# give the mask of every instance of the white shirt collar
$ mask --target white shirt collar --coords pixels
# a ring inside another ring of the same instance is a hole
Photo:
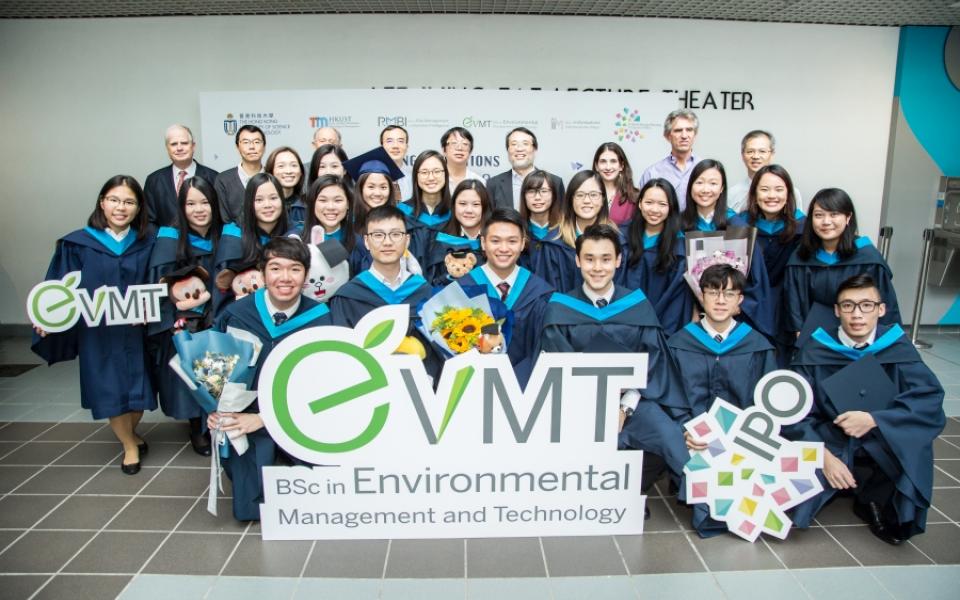
[[[271,303],[269,293],[265,292],[264,295],[265,303],[267,310],[272,318],[278,312],[284,313],[289,318],[296,314],[300,304],[301,299],[301,295],[298,295],[293,306],[285,310],[281,310],[277,308]]]
[[[392,290],[398,289],[412,274],[407,269],[403,261],[401,259],[399,273],[395,280],[389,280],[372,265],[369,269],[376,279]]]
[[[606,300],[607,304],[610,304],[615,291],[615,285],[611,285],[607,293],[600,295],[596,294],[585,282],[582,286],[582,290],[589,300],[596,306],[598,300],[602,298]]]
[[[252,176],[247,174],[243,167],[242,162],[237,168],[238,174],[243,187],[246,188],[247,183],[248,183]],[[260,173],[264,172],[262,166],[259,172]]]
[[[130,232],[130,226],[127,226],[122,232],[116,233],[109,227],[105,228],[105,232],[112,237],[115,241],[120,242],[124,240]]]
[[[717,334],[721,336],[721,341],[725,341],[735,327],[737,323],[736,319],[731,319],[730,324],[724,332],[719,332],[712,327],[708,322],[708,321],[705,317],[700,320],[700,324],[706,332],[712,339],[716,339]]]
[[[187,172],[185,178],[190,178],[195,176],[197,168],[197,164],[195,160],[185,169],[182,169]],[[175,186],[179,176],[180,168],[173,164],[171,164],[171,169]]]
[[[845,346],[849,348],[855,348],[862,342],[857,342],[847,335],[841,325],[838,329],[838,340]],[[876,327],[864,342],[868,345],[874,343],[876,336]]]
[[[510,287],[512,289],[516,281],[519,274],[519,267],[515,266],[513,271],[506,279],[502,279],[490,268],[488,264],[484,264],[481,269],[491,284],[495,287],[505,281]]]

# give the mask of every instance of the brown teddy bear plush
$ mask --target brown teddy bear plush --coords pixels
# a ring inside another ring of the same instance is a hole
[[[466,251],[451,251],[444,257],[444,262],[447,272],[452,279],[458,279],[471,271],[477,265],[477,258],[472,252]]]
[[[481,334],[477,342],[478,351],[485,354],[492,353],[501,353],[503,349],[504,340],[498,323],[493,323],[481,327]]]

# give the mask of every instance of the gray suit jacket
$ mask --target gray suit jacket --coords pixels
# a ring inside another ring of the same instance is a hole
[[[512,169],[492,177],[488,180],[486,186],[491,198],[492,203],[494,208],[513,208],[519,210],[520,206],[519,201],[521,200],[513,198]],[[555,191],[555,202],[562,201],[564,194],[564,185],[562,179],[556,175],[550,174],[551,184]]]
[[[241,182],[238,171],[239,167],[233,167],[217,175],[214,186],[218,196],[222,223],[240,223],[241,219],[245,188]]]

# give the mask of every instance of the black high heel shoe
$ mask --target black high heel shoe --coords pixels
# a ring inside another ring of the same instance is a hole
[[[141,463],[140,456],[138,456],[138,461],[134,463],[128,464],[123,463],[123,459],[121,459],[121,469],[124,474],[129,475],[134,475],[138,473],[141,469]],[[139,445],[138,448],[139,451]]]

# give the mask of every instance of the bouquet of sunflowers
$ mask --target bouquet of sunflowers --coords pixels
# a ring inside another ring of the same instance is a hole
[[[448,358],[474,349],[482,353],[505,352],[511,331],[512,317],[500,300],[488,297],[484,289],[474,285],[464,289],[457,281],[442,289],[420,307],[419,312],[422,333]]]
[[[441,313],[434,319],[430,326],[430,331],[440,333],[450,350],[458,354],[465,352],[470,349],[477,346],[482,333],[482,327],[495,323],[494,319],[481,309],[472,307],[462,308],[457,308],[450,306],[444,306]]]

